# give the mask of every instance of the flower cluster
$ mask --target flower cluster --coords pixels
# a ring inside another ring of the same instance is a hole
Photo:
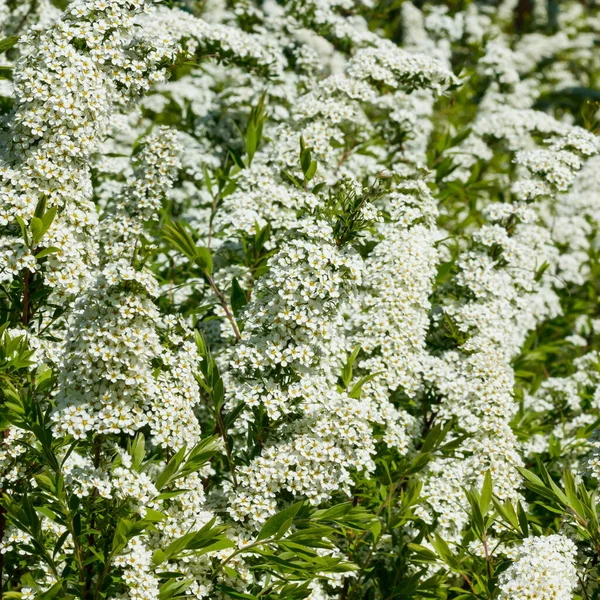
[[[0,597],[138,600],[257,598],[300,600],[419,598],[561,599],[597,596],[599,535],[596,494],[600,479],[600,214],[597,83],[600,10],[594,3],[466,0],[452,3],[373,0],[70,0],[0,0],[0,233]]]
[[[40,205],[59,211],[41,245],[57,249],[45,261],[42,269],[45,282],[62,294],[72,294],[82,289],[95,264],[94,233],[97,226],[97,214],[91,199],[90,157],[97,149],[115,108],[144,93],[150,85],[166,78],[165,62],[174,59],[176,46],[156,40],[153,48],[138,47],[134,35],[134,17],[146,7],[143,1],[111,2],[81,1],[71,3],[60,20],[44,29],[32,29],[23,37],[23,43],[32,48],[17,65],[14,78],[15,112],[4,126],[1,192],[3,201],[0,222],[6,232],[2,237],[2,280],[10,281],[25,269],[35,274],[39,269],[36,259],[39,248],[35,228],[36,208]],[[21,235],[18,219],[30,230],[32,239]]]
[[[550,599],[567,599],[572,597],[572,593],[577,584],[577,575],[575,567],[575,560],[576,548],[571,540],[561,535],[553,535],[545,537],[530,537],[525,539],[517,554],[515,563],[510,566],[500,577],[500,585],[501,593],[499,597],[503,599],[529,599],[533,598]]]
[[[106,241],[101,247],[101,266],[97,281],[87,289],[75,306],[60,363],[61,378],[54,417],[57,429],[75,437],[85,437],[90,432],[105,433],[134,432],[149,424],[155,443],[177,448],[186,443],[193,443],[199,436],[198,425],[192,409],[199,399],[198,386],[194,374],[199,358],[193,341],[175,318],[165,323],[151,299],[159,292],[153,274],[135,265],[136,253],[144,222],[154,216],[165,192],[171,185],[178,166],[176,141],[173,133],[168,130],[153,133],[142,141],[145,147],[137,157],[138,165],[125,188],[99,224]],[[171,347],[162,347],[160,330],[166,326]]]

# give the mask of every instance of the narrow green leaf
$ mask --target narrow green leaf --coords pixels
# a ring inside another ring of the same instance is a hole
[[[529,537],[529,532],[528,521],[526,513],[520,501],[517,501],[517,514],[520,527],[524,537]]]
[[[482,515],[486,514],[490,506],[492,497],[493,489],[491,474],[489,470],[485,474],[483,485],[481,490],[480,499],[480,506]]]
[[[185,456],[186,447],[182,447],[170,460],[158,477],[155,483],[155,487],[160,491],[164,487],[171,481],[177,472]]]
[[[232,281],[231,298],[231,305],[235,316],[238,319],[242,310],[246,305],[248,301],[246,293],[241,286],[235,276]]]
[[[294,518],[303,504],[303,501],[300,501],[274,515],[267,520],[261,529],[255,541],[261,541],[265,539],[274,537],[276,538],[282,536],[292,524]]]
[[[409,543],[408,547],[411,551],[415,560],[419,562],[434,563],[438,563],[438,556],[432,551],[430,549],[418,544],[414,543]]]
[[[139,471],[142,465],[145,455],[145,439],[143,433],[139,432],[136,436],[133,441],[129,445],[129,453],[132,458],[132,468],[137,471]]]
[[[318,165],[317,161],[312,160],[308,168],[304,173],[305,177],[307,181],[311,181],[316,173]]]
[[[19,37],[17,36],[10,36],[0,41],[0,54],[6,52],[14,46],[15,46],[19,39]]]
[[[195,258],[196,262],[204,272],[211,276],[213,269],[213,262],[212,257],[210,252],[207,248],[203,247],[196,247],[196,254]]]
[[[35,255],[35,258],[39,260],[47,256],[60,252],[60,249],[56,247],[47,247],[42,250]]]
[[[301,165],[303,173],[304,173],[305,177],[311,166],[312,159],[312,155],[310,149],[305,149],[301,153]],[[316,171],[316,166],[315,169]]]
[[[51,207],[41,218],[43,227],[42,228],[42,236],[47,232],[54,220],[56,216],[57,212],[57,207]]]

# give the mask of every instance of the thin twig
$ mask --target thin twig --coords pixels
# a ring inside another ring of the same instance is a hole
[[[231,312],[227,303],[221,293],[216,286],[212,278],[205,272],[204,274],[211,288],[215,294],[225,312],[227,317],[231,324],[237,341],[241,341],[241,334],[237,325],[235,318]]]

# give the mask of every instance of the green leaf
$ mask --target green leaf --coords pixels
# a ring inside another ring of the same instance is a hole
[[[567,497],[569,505],[577,514],[584,515],[586,511],[583,504],[578,497],[577,490],[574,479],[570,471],[566,469],[563,474],[563,480],[565,487],[565,493]]]
[[[517,516],[511,502],[507,500],[504,504],[500,504],[495,498],[491,498],[495,508],[495,509],[505,522],[512,526],[515,531],[520,531],[520,528]]]
[[[201,269],[210,276],[212,274],[213,266],[213,262],[212,257],[210,252],[207,248],[203,247],[196,247],[196,253],[195,260]]]
[[[163,232],[164,239],[168,241],[187,257],[192,263],[196,263],[204,272],[210,276],[212,274],[213,264],[211,253],[207,248],[201,246],[197,246],[192,236],[187,230],[182,223],[178,222],[164,227]]]
[[[158,596],[159,600],[168,600],[172,598],[182,596],[185,591],[194,583],[194,579],[189,578],[183,580],[171,579],[160,586]]]
[[[225,537],[223,537],[217,541],[198,550],[194,555],[199,556],[205,554],[235,547],[235,543],[231,540]]]
[[[308,168],[304,173],[306,180],[308,181],[312,180],[317,170],[318,164],[317,162],[313,160],[310,164]]]
[[[294,518],[302,506],[305,501],[300,501],[274,515],[267,520],[261,529],[255,541],[261,541],[268,538],[280,538],[288,530],[292,523]]]
[[[199,530],[189,532],[171,542],[161,553],[155,553],[153,560],[158,561],[154,564],[159,564],[165,560],[169,560],[180,555],[185,551],[190,552],[197,556],[203,554],[213,551],[234,547],[234,543],[222,534],[228,528],[225,526],[214,526],[216,519],[214,518]]]
[[[40,600],[51,600],[56,597],[59,593],[63,591],[63,584],[61,580],[54,584],[54,585],[44,592],[40,594],[36,594],[36,598]],[[3,596],[7,596],[4,593]]]
[[[452,138],[450,141],[449,147],[453,147],[459,144],[467,138],[470,134],[472,130],[471,128],[465,128],[464,130]]]
[[[117,525],[113,539],[112,544],[112,552],[116,553],[123,549],[127,544],[129,537],[133,527],[133,523],[126,519],[120,519]]]
[[[152,522],[159,522],[166,519],[166,515],[159,511],[149,508],[145,508],[144,520]]]
[[[152,564],[156,566],[160,565],[161,564],[167,560],[167,556],[163,550],[159,548],[155,550],[152,556]]]
[[[224,400],[224,391],[223,382],[220,376],[215,382],[212,391],[213,402],[216,411],[220,411],[222,407]]]
[[[170,499],[178,496],[189,491],[191,491],[187,489],[176,489],[178,490],[173,490],[165,492],[163,492],[158,496],[156,497],[156,501],[161,501],[166,499]]]
[[[178,222],[164,227],[163,232],[163,237],[168,241],[187,257],[190,261],[194,261],[196,257],[196,245],[191,235],[182,224]]]
[[[52,555],[53,557],[54,558],[62,548],[66,539],[70,536],[70,532],[67,530],[59,537],[54,547]]]
[[[172,457],[158,477],[155,483],[155,486],[159,491],[163,488],[173,479],[179,468],[179,467],[184,459],[186,448],[184,446]]]
[[[534,278],[535,281],[538,282],[542,279],[542,277],[546,270],[550,267],[550,263],[546,262],[544,262],[535,273]]]
[[[17,36],[10,36],[0,41],[0,54],[6,52],[14,46],[15,46],[19,39],[19,37]]]
[[[432,451],[440,442],[440,438],[442,438],[443,431],[441,425],[437,424],[428,433],[422,445],[421,450],[424,454]]]
[[[530,489],[545,498],[552,500],[557,500],[556,494],[536,475],[530,471],[521,467],[517,467],[518,472],[523,476],[525,485]]]
[[[185,462],[177,474],[177,477],[184,477],[199,470],[216,454],[222,450],[222,442],[218,435],[201,440],[190,452]]]
[[[491,474],[489,470],[488,470],[485,475],[483,484],[480,496],[480,506],[482,515],[486,514],[490,506],[492,498],[493,488]]]
[[[43,235],[43,224],[42,220],[36,217],[33,217],[30,223],[30,228],[32,235],[32,237],[34,244],[39,242],[39,241]]]
[[[245,143],[246,147],[246,152],[248,156],[248,164],[250,164],[254,156],[258,144],[257,131],[254,122],[250,119],[247,126],[246,133]]]
[[[298,181],[296,177],[295,177],[290,173],[287,170],[283,170],[282,173],[297,187],[302,190],[304,189],[303,185]]]
[[[458,571],[459,565],[458,561],[450,549],[447,543],[436,533],[434,537],[429,540],[435,549],[439,557],[451,568]]]
[[[137,471],[139,471],[142,465],[145,455],[145,439],[143,433],[139,432],[133,440],[134,441],[128,440],[128,452],[132,458],[132,468]]]
[[[60,252],[60,249],[56,247],[47,247],[42,250],[35,255],[35,258],[39,260],[47,256]]]
[[[42,235],[43,235],[47,232],[54,220],[56,216],[57,212],[57,207],[53,207],[46,211],[45,213],[41,218],[43,226]]]
[[[358,382],[354,384],[349,394],[349,397],[359,399],[362,391],[362,386],[366,383],[374,379],[378,375],[382,372],[377,372],[361,377]]]
[[[245,593],[239,591],[234,588],[224,585],[218,585],[218,589],[223,592],[224,592],[226,597],[229,597],[240,600],[258,600],[258,597],[251,594]]]
[[[255,226],[256,231],[254,239],[254,248],[257,255],[262,251],[265,244],[270,238],[271,232],[271,224],[267,223],[262,229],[256,221]]]
[[[334,506],[327,509],[321,509],[314,512],[311,519],[315,521],[326,520],[336,520],[341,518],[348,514],[352,509],[353,507],[351,502],[345,502]]]
[[[40,219],[42,218],[45,212],[46,208],[46,196],[42,195],[39,200],[36,206],[36,208],[34,212],[34,216]]]
[[[564,506],[568,506],[569,502],[566,495],[564,493],[556,484],[548,472],[544,464],[540,462],[539,467],[544,478],[544,479],[554,493],[558,499]]]
[[[27,228],[22,218],[17,215],[16,214],[15,219],[16,219],[21,231],[22,236],[27,246],[29,245],[29,241],[28,237]]]
[[[471,508],[471,525],[474,533],[481,539],[484,532],[484,522],[482,513],[480,507],[478,494],[468,490],[464,490]]]
[[[378,519],[374,521],[373,522],[373,523],[369,529],[370,529],[373,535],[374,542],[375,541],[377,541],[381,532],[382,526],[381,527],[381,523]]]
[[[231,298],[231,305],[235,316],[238,319],[242,310],[246,305],[248,301],[246,293],[240,285],[236,277],[234,277],[232,281]]]
[[[223,415],[223,422],[226,431],[231,427],[238,417],[242,412],[246,406],[244,402],[239,402],[232,410]]]
[[[326,186],[326,182],[321,182],[315,185],[314,185],[311,191],[314,195],[316,195]]]
[[[301,151],[301,164],[302,170],[305,176],[305,177],[311,166],[312,158],[311,150],[306,148]],[[316,171],[316,166],[315,169]]]
[[[57,516],[50,508],[42,506],[36,506],[35,508],[38,512],[42,514],[54,522],[57,518]]]
[[[353,350],[349,356],[345,364],[342,369],[342,373],[341,378],[345,389],[348,387],[352,379],[353,369],[353,365],[361,348],[358,344]]]
[[[229,153],[235,165],[241,169],[245,169],[247,167],[246,166],[243,161],[240,154],[236,149],[230,148],[229,149]]]
[[[256,107],[251,111],[247,125],[245,139],[245,143],[248,160],[248,167],[252,162],[253,158],[262,138],[263,127],[266,120],[265,111],[265,105],[266,93],[263,93]]]
[[[434,563],[438,563],[438,556],[434,552],[427,548],[421,545],[413,543],[409,543],[408,546],[409,550],[411,550],[415,560],[419,562]]]
[[[529,533],[528,521],[526,513],[520,501],[517,501],[517,514],[520,527],[524,537],[528,537]]]

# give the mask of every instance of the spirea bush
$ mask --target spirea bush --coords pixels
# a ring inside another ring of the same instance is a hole
[[[335,600],[595,600],[600,597],[600,303],[600,9],[593,0],[18,0],[0,2],[0,598],[30,600]]]

